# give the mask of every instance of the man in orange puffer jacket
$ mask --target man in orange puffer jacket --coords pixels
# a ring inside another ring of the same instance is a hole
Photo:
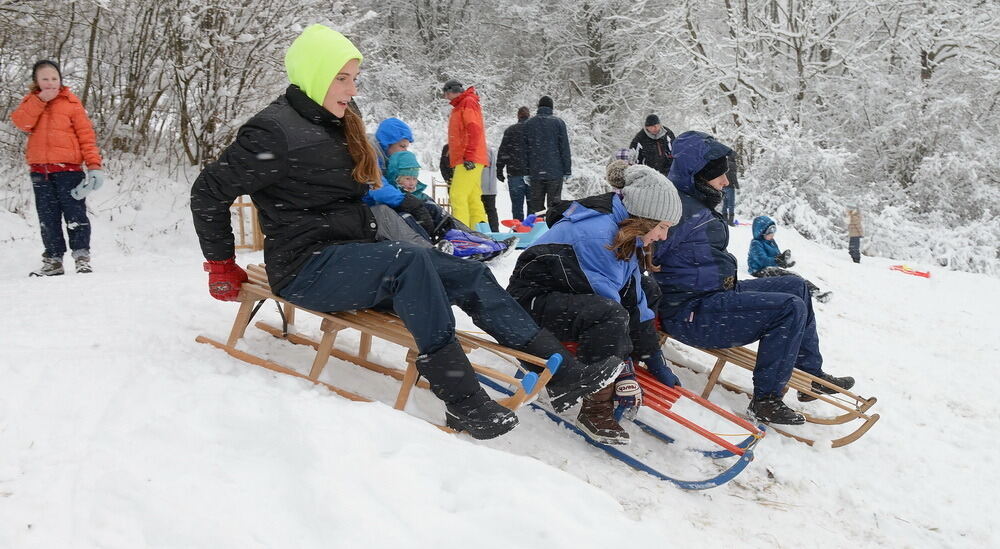
[[[449,189],[449,200],[454,218],[474,229],[479,222],[487,222],[488,218],[481,197],[482,170],[488,163],[484,123],[478,96],[474,87],[465,88],[458,81],[450,80],[443,86],[443,96],[453,107],[450,116],[448,130],[449,164],[454,170],[451,185]]]
[[[62,258],[67,249],[62,230],[62,222],[64,218],[77,273],[92,273],[90,263],[90,225],[86,211],[85,196],[103,184],[102,159],[96,141],[95,131],[80,100],[62,82],[58,66],[54,61],[42,60],[35,64],[32,71],[33,83],[30,90],[10,117],[15,125],[29,134],[26,157],[29,165],[44,248],[42,267],[32,272],[30,276],[50,276],[63,274]],[[84,174],[84,165],[88,171]]]

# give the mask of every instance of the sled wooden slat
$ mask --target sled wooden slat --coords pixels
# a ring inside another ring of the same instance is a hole
[[[352,400],[372,401],[367,398],[319,380],[330,358],[337,358],[398,380],[402,383],[392,406],[405,411],[413,386],[429,390],[428,382],[420,379],[416,364],[418,350],[415,341],[401,320],[392,314],[371,310],[363,310],[328,313],[314,311],[296,306],[271,292],[263,265],[249,265],[246,270],[249,280],[242,285],[239,297],[240,305],[226,344],[200,335],[196,340],[222,349],[235,358],[277,372],[305,379]],[[242,339],[258,304],[270,299],[277,303],[286,325],[283,329],[259,320],[254,326],[269,334],[294,344],[310,347],[316,351],[307,374],[236,348],[237,343]],[[544,359],[505,347],[497,343],[470,334],[456,333],[457,340],[467,350],[482,348],[494,353],[533,364],[544,368],[530,392],[525,390],[518,378],[490,367],[472,362],[473,369],[478,373],[496,381],[517,387],[511,396],[496,401],[511,409],[516,409],[537,395],[551,379],[551,372],[546,368]],[[369,360],[374,338],[398,345],[406,349],[405,369],[394,368]],[[318,340],[293,332],[295,314],[298,310],[321,318],[320,328],[321,336]],[[336,346],[338,334],[345,330],[354,330],[360,333],[357,350],[353,352]],[[449,428],[438,425],[443,431],[454,432]]]
[[[852,443],[868,432],[879,419],[879,414],[867,414],[877,401],[876,397],[865,398],[803,371],[794,369],[786,388],[815,397],[816,401],[824,403],[842,412],[832,418],[803,413],[807,422],[819,425],[841,425],[860,419],[862,424],[852,432],[842,437],[830,441],[831,447],[836,448]],[[752,372],[755,368],[757,353],[744,347],[738,347],[719,349],[711,349],[689,346],[717,358],[708,375],[708,380],[701,394],[702,398],[708,398],[717,385],[728,390],[752,396],[752,391],[720,378],[726,364],[734,364]],[[772,425],[771,430],[813,446],[816,441],[802,436],[796,435]],[[835,391],[831,394],[818,393],[811,388],[814,382]],[[670,336],[661,332],[661,346]]]

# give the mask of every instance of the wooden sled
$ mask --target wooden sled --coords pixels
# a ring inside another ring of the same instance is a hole
[[[250,265],[247,269],[249,280],[242,285],[239,298],[241,304],[227,341],[223,343],[204,336],[197,336],[196,341],[212,345],[245,362],[277,372],[309,380],[353,401],[373,401],[368,398],[321,381],[319,378],[331,356],[341,359],[400,381],[401,386],[395,400],[394,409],[405,411],[413,387],[429,388],[426,381],[420,380],[415,363],[418,353],[415,341],[399,318],[390,314],[369,310],[323,313],[296,306],[271,292],[263,265]],[[473,368],[479,375],[517,388],[507,398],[496,401],[513,411],[535,397],[547,384],[561,361],[558,355],[547,360],[468,334],[456,333],[457,339],[467,352],[477,348],[483,348],[497,354],[544,367],[542,374],[528,373],[520,379],[489,367],[473,363]],[[276,302],[284,324],[281,328],[262,322],[255,323],[259,329],[294,344],[309,346],[317,351],[307,375],[288,367],[235,348],[256,312],[268,299]],[[387,367],[369,360],[373,338],[384,340],[407,348],[405,371]],[[322,318],[320,329],[322,336],[319,341],[289,331],[298,310]],[[333,347],[337,336],[344,329],[356,330],[361,334],[357,351],[353,353]],[[435,425],[446,432],[455,432],[443,425]]]
[[[839,413],[833,417],[822,417],[802,412],[807,422],[822,425],[840,425],[861,419],[861,423],[853,432],[829,442],[833,448],[844,446],[857,440],[870,430],[879,419],[879,414],[867,414],[868,410],[872,408],[877,401],[876,397],[864,398],[798,369],[793,369],[792,375],[786,387],[811,396],[837,409]],[[757,355],[755,351],[742,347],[719,349],[709,349],[693,347],[716,358],[716,362],[709,373],[708,380],[701,396],[707,399],[716,386],[721,386],[728,390],[752,396],[752,392],[730,382],[721,379],[722,372],[726,365],[731,363],[750,371],[754,371]],[[814,445],[817,441],[802,436],[793,434],[773,425],[768,425],[771,430],[810,445]],[[813,382],[835,391],[831,394],[818,393],[812,389]],[[661,332],[661,346],[670,335]],[[693,369],[683,364],[678,364],[689,369]]]

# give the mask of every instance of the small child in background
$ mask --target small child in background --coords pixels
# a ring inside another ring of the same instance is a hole
[[[750,244],[748,258],[748,269],[751,275],[758,278],[784,276],[789,275],[803,278],[813,298],[822,303],[828,302],[832,297],[832,291],[823,292],[816,285],[797,274],[786,269],[793,267],[795,263],[791,258],[790,250],[781,251],[774,238],[777,228],[773,220],[766,216],[758,216],[753,220],[752,229],[754,237]]]
[[[419,161],[413,152],[407,150],[396,152],[389,157],[386,173],[386,177],[390,184],[409,197],[419,200],[422,204],[422,210],[418,208],[405,208],[405,212],[413,215],[418,224],[425,230],[426,236],[439,249],[449,254],[476,260],[485,261],[504,256],[515,249],[518,240],[516,236],[500,241],[473,230],[460,222],[446,212],[424,192],[427,186],[418,180],[420,169]]]
[[[850,204],[847,208],[848,234],[849,238],[849,253],[854,263],[860,263],[861,254],[860,253],[860,241],[863,236],[862,216],[860,210],[856,204]]]
[[[424,191],[428,186],[418,180],[420,165],[414,153],[407,151],[399,151],[390,156],[386,172],[388,182],[402,191],[424,201],[431,199]]]

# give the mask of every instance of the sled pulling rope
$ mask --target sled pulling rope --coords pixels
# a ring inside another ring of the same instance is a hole
[[[865,398],[803,371],[794,369],[786,387],[812,398],[812,402],[820,402],[837,411],[837,415],[830,417],[801,412],[808,423],[828,426],[846,424],[857,420],[861,422],[855,430],[844,436],[828,441],[833,448],[841,447],[856,441],[869,431],[880,418],[879,414],[866,413],[878,402],[876,397]],[[719,349],[711,349],[689,346],[717,358],[709,373],[707,383],[700,397],[707,399],[717,385],[734,392],[751,395],[753,392],[721,378],[722,371],[727,364],[733,364],[750,371],[754,370],[758,353],[744,347],[738,347]],[[817,444],[817,440],[792,433],[774,425],[770,425],[771,430],[809,445]],[[813,389],[814,383],[832,392],[826,394]],[[678,365],[700,373],[705,373],[677,361]],[[661,331],[661,343],[670,337]]]

